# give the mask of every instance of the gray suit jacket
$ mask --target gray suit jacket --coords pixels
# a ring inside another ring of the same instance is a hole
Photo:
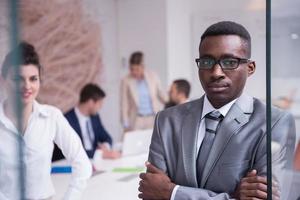
[[[256,169],[260,175],[266,175],[266,161],[267,157],[266,152],[266,106],[260,101],[249,96],[241,95],[233,105],[221,123],[209,156],[204,169],[200,185],[198,186],[196,174],[196,160],[197,154],[196,149],[197,135],[200,122],[203,104],[203,97],[197,100],[167,109],[157,114],[150,148],[149,161],[162,170],[165,171],[172,181],[180,186],[176,193],[175,200],[202,200],[207,199],[220,200],[231,199],[230,195],[234,192],[242,177],[244,177],[249,170]],[[273,140],[276,144],[277,150],[272,157],[274,174],[282,168],[287,168],[292,165],[290,161],[294,150],[295,134],[295,126],[293,117],[288,113],[280,110],[276,108],[272,108],[272,134]]]

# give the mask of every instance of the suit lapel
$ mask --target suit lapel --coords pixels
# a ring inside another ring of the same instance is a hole
[[[151,100],[155,99],[155,90],[154,86],[156,85],[150,83],[153,83],[153,80],[151,80],[151,77],[150,77],[148,72],[146,70],[144,73],[144,77],[147,84],[148,89]],[[153,100],[152,103],[153,105]]]
[[[246,124],[249,120],[250,115],[253,111],[253,98],[249,96],[243,95],[242,94],[232,106],[226,116],[221,123],[219,128],[214,142],[206,164],[203,173],[201,181],[201,187],[202,189],[205,185],[209,176],[216,164],[230,140],[233,135],[237,134],[241,127]]]
[[[135,79],[130,77],[129,80],[129,88],[131,92],[133,99],[136,105],[139,105],[138,100],[137,85],[137,83]]]
[[[181,135],[183,158],[184,171],[186,175],[186,180],[188,183],[188,185],[197,187],[196,163],[196,159],[195,158],[197,153],[196,152],[197,137],[199,128],[202,111],[203,103],[203,96],[202,98],[198,100],[195,104],[191,105],[188,111],[189,112],[185,117],[183,124]]]
[[[72,115],[73,126],[72,126],[73,128],[78,134],[82,141],[82,134],[78,118],[75,112],[75,110],[73,110]]]

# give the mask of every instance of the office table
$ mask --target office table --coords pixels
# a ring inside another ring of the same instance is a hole
[[[131,200],[138,199],[137,194],[138,196],[139,174],[141,171],[145,171],[145,167],[144,165],[147,158],[148,154],[143,154],[141,155],[129,156],[123,157],[119,159],[113,160],[103,160],[99,159],[94,162],[94,167],[98,170],[103,170],[103,172],[95,175],[88,181],[86,190],[84,191],[82,199],[85,200],[91,200],[95,199],[100,200],[115,200],[119,199],[126,200]],[[64,173],[60,174],[51,174],[52,180],[57,194],[53,197],[53,200],[61,200],[68,186],[69,180],[72,174],[68,173]],[[66,165],[66,161],[59,161],[52,164],[55,166],[61,166]]]

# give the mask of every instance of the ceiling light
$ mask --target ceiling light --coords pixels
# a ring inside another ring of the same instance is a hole
[[[254,11],[265,11],[266,7],[266,1],[262,0],[252,0],[248,3],[247,7],[247,10]]]

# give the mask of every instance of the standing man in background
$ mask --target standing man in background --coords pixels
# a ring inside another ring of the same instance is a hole
[[[185,103],[189,101],[189,96],[191,88],[190,84],[187,80],[183,79],[178,79],[174,81],[173,82],[170,88],[169,95],[169,101],[165,106],[165,108],[171,107],[177,105]]]
[[[166,96],[161,87],[160,81],[157,75],[145,69],[144,62],[144,57],[142,52],[134,52],[131,56],[129,62],[130,66],[130,73],[122,80],[121,85],[121,119],[123,127],[125,132],[128,131],[140,129],[152,129],[153,127],[155,114],[159,111],[166,102]]]

